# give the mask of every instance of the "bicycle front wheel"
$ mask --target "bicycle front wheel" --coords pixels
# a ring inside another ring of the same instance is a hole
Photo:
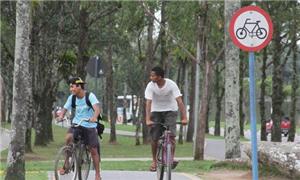
[[[87,180],[89,174],[91,162],[91,155],[89,150],[84,146],[82,146],[79,154],[78,161],[78,172],[79,180]]]
[[[163,151],[163,145],[164,144],[160,143],[157,150],[157,154],[156,158],[157,164],[157,179],[159,180],[163,180],[164,174],[164,166]]]
[[[77,166],[75,152],[74,154],[71,146],[63,146],[58,152],[55,160],[54,171],[55,178],[56,180],[65,179],[76,180],[77,176]]]
[[[171,144],[167,144],[166,160],[166,170],[167,180],[171,180],[171,175],[172,165],[172,161],[171,148]]]

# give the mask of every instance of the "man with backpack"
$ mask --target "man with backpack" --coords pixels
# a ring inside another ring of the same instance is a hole
[[[89,147],[93,161],[96,173],[95,180],[100,180],[100,171],[99,164],[100,160],[98,135],[97,128],[97,123],[100,112],[99,102],[94,94],[86,92],[84,88],[85,83],[82,79],[78,77],[74,77],[69,80],[71,94],[68,98],[63,108],[59,117],[61,121],[64,117],[65,113],[69,110],[76,110],[71,121],[73,124],[77,124],[83,119],[89,119],[89,121],[82,122],[80,127],[81,127],[83,133],[84,141]],[[72,128],[71,126],[68,130],[66,137],[66,144],[70,144],[73,140],[73,135],[77,133],[77,128]],[[60,171],[61,176],[66,173],[63,168]]]

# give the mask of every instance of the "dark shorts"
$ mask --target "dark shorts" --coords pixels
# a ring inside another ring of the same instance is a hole
[[[167,125],[172,133],[172,136],[176,137],[176,123],[178,112],[176,111],[167,111],[163,112],[152,112],[151,115],[151,119],[155,124],[155,122],[159,122]],[[162,136],[164,129],[160,124],[156,124],[158,125],[153,125],[150,130],[150,134],[152,138],[153,141],[157,141]]]
[[[96,128],[86,128],[81,126],[79,127],[72,127],[68,129],[68,133],[71,133],[73,136],[73,140],[76,142],[78,140],[78,136],[81,136],[85,144],[89,146],[90,147],[94,147],[99,148],[99,144],[97,130]]]

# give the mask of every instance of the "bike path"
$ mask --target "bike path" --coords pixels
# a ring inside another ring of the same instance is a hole
[[[101,172],[102,180],[147,180],[152,180],[157,179],[157,177],[156,172],[136,171],[123,171],[106,170]],[[172,180],[200,180],[200,178],[196,176],[184,173],[174,172],[172,172]],[[91,170],[89,175],[88,180],[94,180],[95,178],[95,171]],[[54,180],[54,174],[53,172],[49,172],[48,174],[49,180]],[[60,180],[70,180],[72,176],[69,174],[70,175],[66,175]]]

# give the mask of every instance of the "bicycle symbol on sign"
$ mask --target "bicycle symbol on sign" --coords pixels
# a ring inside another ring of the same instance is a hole
[[[267,31],[266,29],[259,26],[260,21],[253,22],[249,22],[250,18],[247,18],[242,28],[238,28],[236,31],[236,34],[237,38],[241,39],[245,39],[248,33],[251,38],[256,37],[260,39],[264,39],[267,35]],[[248,29],[249,26],[253,26],[252,30]]]

